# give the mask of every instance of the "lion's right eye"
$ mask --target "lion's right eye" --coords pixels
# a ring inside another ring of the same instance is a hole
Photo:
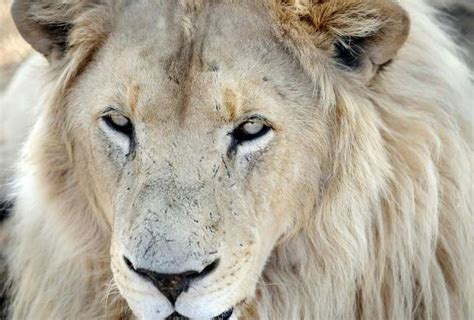
[[[130,119],[124,116],[115,114],[107,114],[102,117],[103,121],[107,124],[108,127],[118,132],[128,136],[128,137],[132,137],[133,133],[134,130],[133,125]]]
[[[248,119],[243,123],[238,126],[232,133],[233,138],[236,145],[241,144],[248,141],[255,140],[265,135],[273,129],[267,124],[263,118],[258,116],[255,116]]]

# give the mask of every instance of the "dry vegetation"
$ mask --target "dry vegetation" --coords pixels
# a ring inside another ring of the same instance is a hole
[[[30,52],[30,48],[22,39],[19,35],[10,16],[9,8],[10,4],[10,0],[0,0],[0,90],[4,88],[14,72],[19,63],[21,63]]]

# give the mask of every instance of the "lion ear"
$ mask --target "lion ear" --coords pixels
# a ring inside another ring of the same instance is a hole
[[[50,60],[57,58],[62,57],[68,49],[69,45],[69,35],[74,23],[74,20],[86,7],[98,1],[86,0],[14,0],[11,9],[12,16],[17,28],[24,39],[37,51],[41,53]]]
[[[337,18],[337,6],[334,7],[336,16],[329,15],[325,20],[329,22],[330,30],[334,38],[333,51],[333,56],[340,65],[351,70],[362,72],[365,76],[370,78],[383,66],[390,62],[407,40],[410,24],[407,13],[399,6],[391,1],[363,1],[355,2],[353,7],[347,8],[345,13],[338,13],[343,15]]]
[[[380,68],[390,62],[407,40],[410,26],[409,17],[405,10],[391,0],[278,0],[280,4],[280,12],[284,14],[287,27],[297,29],[298,37],[302,37],[302,31],[316,47],[327,52],[339,68],[362,74],[366,78],[372,78]],[[291,21],[290,26],[287,21]]]

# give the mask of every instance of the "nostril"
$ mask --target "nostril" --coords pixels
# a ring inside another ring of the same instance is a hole
[[[135,268],[132,263],[127,257],[123,256],[123,259],[127,267],[131,270],[135,272],[136,272]]]
[[[194,278],[202,278],[207,276],[215,270],[219,264],[220,260],[218,259],[216,259],[216,260],[207,266],[199,273],[195,276],[192,277]]]
[[[195,271],[189,271],[177,274],[164,273],[160,273],[150,270],[135,267],[127,257],[123,256],[124,262],[129,269],[143,278],[151,282],[159,291],[165,295],[172,304],[174,304],[177,298],[182,292],[187,290],[191,281],[203,278],[207,276],[215,270],[219,264],[219,259],[206,266],[201,272]]]

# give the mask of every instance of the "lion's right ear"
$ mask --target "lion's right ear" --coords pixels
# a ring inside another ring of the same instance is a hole
[[[273,0],[273,9],[276,15],[281,38],[290,42],[296,48],[303,60],[310,60],[314,57],[308,57],[308,52],[316,52],[320,50],[333,60],[338,67],[359,75],[368,82],[373,76],[393,59],[405,43],[408,37],[410,26],[410,20],[407,12],[394,0]]]
[[[41,53],[51,61],[52,60],[62,57],[68,49],[70,42],[69,36],[74,24],[75,19],[89,7],[100,1],[98,0],[14,0],[11,10],[12,16],[17,28],[24,39],[37,51]]]

